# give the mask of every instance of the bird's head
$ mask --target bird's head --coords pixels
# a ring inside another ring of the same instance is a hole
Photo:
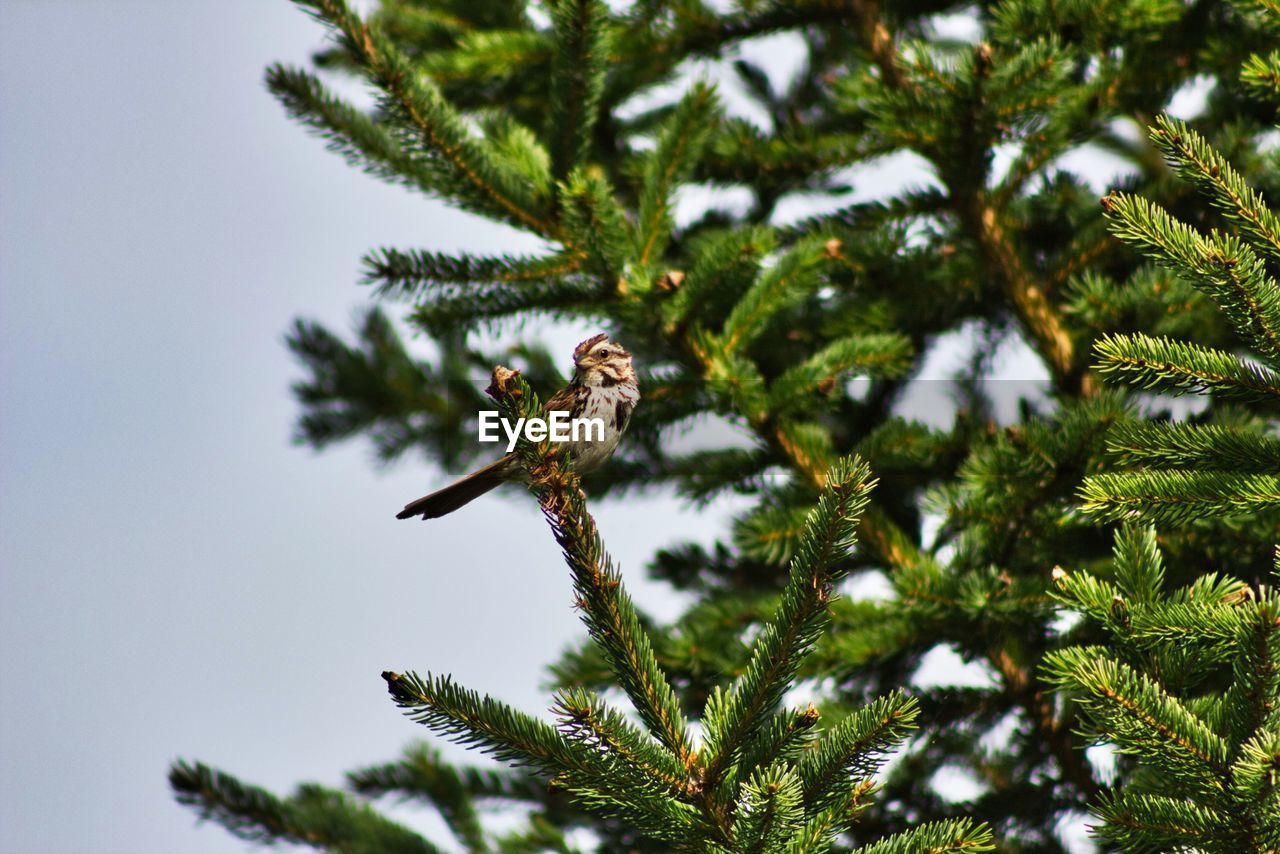
[[[620,344],[611,340],[607,334],[601,333],[585,340],[578,344],[574,351],[574,365],[577,372],[588,384],[610,385],[617,382],[635,381],[631,353]]]

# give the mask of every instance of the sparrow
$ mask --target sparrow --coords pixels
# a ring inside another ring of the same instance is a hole
[[[549,399],[543,413],[566,411],[571,419],[599,419],[604,427],[602,438],[591,430],[581,431],[577,439],[564,442],[575,471],[586,474],[598,468],[611,457],[628,425],[640,395],[631,353],[606,334],[598,334],[579,343],[573,353],[573,375],[568,384]],[[507,481],[525,479],[524,468],[514,451],[443,488],[408,504],[396,516],[400,519],[420,517],[424,520],[441,517],[458,509]]]

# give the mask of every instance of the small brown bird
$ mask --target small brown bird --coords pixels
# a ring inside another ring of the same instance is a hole
[[[570,382],[547,401],[544,413],[567,412],[570,419],[599,419],[603,424],[603,438],[589,430],[579,433],[577,439],[565,443],[576,472],[585,473],[597,469],[613,454],[639,400],[640,394],[630,352],[604,334],[598,334],[578,344],[574,351],[574,375]],[[524,469],[514,452],[509,454],[444,488],[408,504],[396,517],[402,519],[417,517],[431,520],[452,512],[507,481],[523,479]]]

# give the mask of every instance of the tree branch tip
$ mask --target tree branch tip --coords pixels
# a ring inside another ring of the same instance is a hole
[[[520,376],[520,371],[508,368],[502,365],[496,365],[493,369],[491,383],[486,389],[486,394],[495,399],[505,396],[519,397],[521,393],[515,382]]]

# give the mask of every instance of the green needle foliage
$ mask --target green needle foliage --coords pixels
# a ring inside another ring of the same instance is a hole
[[[635,354],[643,397],[617,455],[581,482],[549,446],[519,447],[537,500],[564,555],[587,637],[550,665],[551,713],[528,715],[434,673],[386,673],[393,700],[431,732],[488,753],[497,763],[458,766],[423,745],[349,775],[343,792],[309,785],[283,798],[196,763],[175,763],[171,780],[179,801],[245,839],[355,851],[959,851],[1060,852],[1092,811],[1100,846],[1121,849],[1276,850],[1274,596],[1264,584],[1280,528],[1280,226],[1274,130],[1280,19],[1271,0],[993,0],[989,2],[464,0],[294,0],[330,37],[309,68],[270,67],[266,85],[299,123],[368,174],[522,233],[530,249],[461,253],[445,245],[371,248],[361,278],[377,301],[349,335],[300,319],[287,338],[300,363],[298,441],[317,448],[364,436],[388,462],[412,450],[455,470],[479,460],[474,412],[493,405],[474,381],[501,362],[492,393],[508,415],[529,414],[563,382],[564,357],[537,342],[531,319],[618,336]],[[734,518],[704,546],[656,539],[647,574],[684,594],[687,611],[662,624],[633,601],[599,537],[586,504],[656,490],[699,507],[733,497]],[[433,842],[379,814],[376,802],[397,799],[440,814],[453,839]],[[369,108],[338,97],[334,77],[354,78],[375,96]],[[1000,382],[1011,351],[1043,382]],[[1084,748],[1103,739],[1119,752],[1113,768],[1095,763]],[[799,64],[789,77],[755,58],[786,54]]]
[[[287,842],[346,852],[400,851],[432,854],[440,850],[412,831],[380,815],[367,804],[357,801],[347,794],[314,785],[302,785],[292,797],[282,799],[258,787],[243,784],[239,780],[198,763],[177,762],[170,770],[169,781],[179,802],[193,806],[203,818],[215,820],[241,839],[260,844]]]
[[[1280,791],[1276,783],[1280,760],[1280,599],[1273,588],[1210,574],[1174,591],[1165,591],[1165,568],[1153,528],[1136,526],[1118,532],[1111,578],[1057,571],[1059,601],[1104,626],[1111,639],[1110,646],[1078,646],[1052,652],[1043,664],[1048,679],[1065,690],[1089,738],[1112,747],[1131,766],[1125,784],[1102,796],[1094,807],[1100,837],[1122,850],[1269,851],[1280,845]]]
[[[1111,520],[1185,521],[1206,514],[1250,514],[1280,507],[1280,468],[1277,464],[1276,414],[1280,408],[1280,220],[1238,170],[1199,133],[1182,122],[1162,115],[1151,130],[1152,140],[1180,176],[1194,184],[1222,214],[1230,231],[1214,229],[1205,234],[1140,196],[1115,192],[1103,200],[1112,232],[1209,297],[1227,318],[1247,352],[1243,354],[1139,334],[1105,337],[1097,346],[1100,372],[1114,380],[1172,393],[1206,393],[1255,405],[1270,418],[1262,422],[1263,433],[1213,425],[1166,424],[1129,427],[1115,437],[1111,450],[1142,466],[1141,470],[1088,477],[1082,490],[1086,511]],[[1265,61],[1255,53],[1246,64],[1243,77],[1256,90]],[[1268,6],[1275,13],[1267,25],[1275,34],[1280,11]]]
[[[1127,527],[1118,533],[1111,577],[1055,570],[1058,600],[1106,629],[1111,644],[1074,646],[1048,653],[1041,667],[1077,708],[1083,732],[1130,763],[1122,783],[1099,797],[1093,806],[1098,837],[1120,850],[1273,851],[1280,847],[1280,798],[1276,786],[1280,749],[1280,600],[1272,587],[1209,573],[1166,593],[1166,569],[1153,527]],[[1111,520],[1142,519],[1185,525],[1209,516],[1243,516],[1274,538],[1278,528],[1267,514],[1280,506],[1280,444],[1275,417],[1280,399],[1280,287],[1274,277],[1280,257],[1280,223],[1262,198],[1217,150],[1185,123],[1160,116],[1151,137],[1182,178],[1192,181],[1222,214],[1230,231],[1200,232],[1140,197],[1116,193],[1103,200],[1113,232],[1208,296],[1227,318],[1249,355],[1139,334],[1114,335],[1098,342],[1099,370],[1112,379],[1173,393],[1200,393],[1255,406],[1258,411],[1233,418],[1234,423],[1120,422],[1107,441],[1112,455],[1138,468],[1086,477],[1082,490],[1085,512]],[[1280,576],[1280,549],[1277,545],[1275,569]]]
[[[1263,421],[1265,433],[1216,425],[1163,424],[1129,425],[1115,434],[1110,449],[1142,469],[1087,477],[1082,490],[1085,510],[1110,520],[1186,521],[1207,514],[1250,514],[1280,507],[1280,442],[1274,417],[1280,410],[1280,286],[1273,274],[1280,265],[1280,220],[1241,176],[1205,139],[1181,122],[1160,117],[1151,137],[1179,173],[1196,184],[1236,229],[1236,235],[1214,231],[1204,235],[1138,196],[1114,194],[1103,200],[1114,233],[1171,270],[1212,299],[1229,320],[1248,356],[1140,333],[1110,336],[1098,342],[1099,371],[1113,380],[1173,393],[1206,393],[1253,404],[1272,418]]]

